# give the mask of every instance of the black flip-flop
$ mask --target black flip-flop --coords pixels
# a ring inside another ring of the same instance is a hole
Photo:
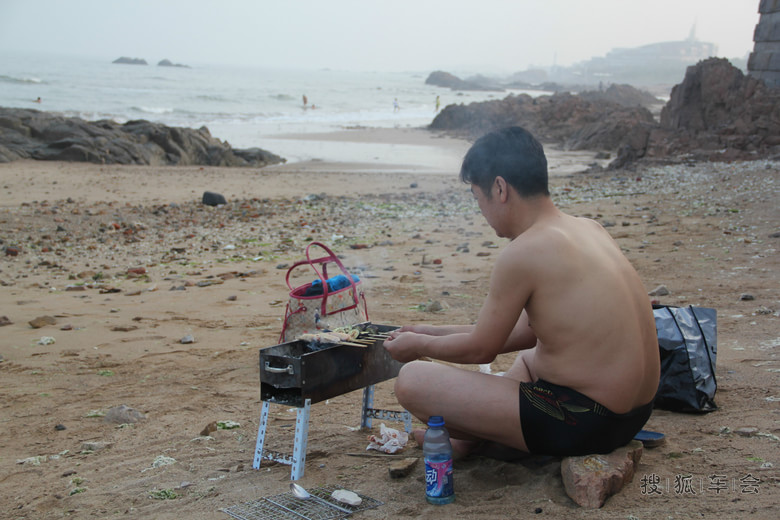
[[[665,435],[662,433],[646,430],[642,430],[633,438],[643,443],[643,447],[651,448],[656,447],[662,445],[665,441]]]

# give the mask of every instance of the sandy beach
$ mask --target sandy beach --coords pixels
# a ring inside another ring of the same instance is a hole
[[[261,169],[121,166],[25,161],[0,164],[0,397],[0,518],[230,518],[221,509],[289,491],[290,467],[265,461],[258,472],[252,466],[260,412],[259,349],[277,344],[289,291],[284,275],[313,239],[327,243],[364,282],[370,320],[381,324],[473,322],[484,297],[493,260],[503,243],[484,222],[467,188],[456,179],[459,162],[469,143],[420,130],[356,128],[330,134],[276,136],[272,142],[287,142],[309,151],[310,160]],[[564,493],[559,459],[536,457],[514,463],[471,456],[455,463],[456,503],[441,507],[426,504],[421,460],[407,477],[392,480],[387,471],[394,458],[365,457],[368,432],[359,430],[362,391],[352,392],[312,405],[304,487],[342,487],[383,502],[376,508],[354,514],[352,518],[736,518],[775,519],[780,498],[780,283],[778,162],[763,161],[640,166],[637,170],[581,174],[596,159],[590,152],[565,153],[548,147],[553,198],[568,213],[597,219],[612,234],[638,271],[649,292],[664,284],[669,294],[655,297],[665,304],[709,306],[718,310],[717,411],[702,416],[655,410],[646,428],[666,434],[666,444],[645,450],[633,481],[597,511],[581,509]],[[267,444],[282,451],[291,449],[296,409],[272,405]],[[130,424],[106,422],[105,413],[122,404],[143,414],[146,419]],[[390,380],[376,386],[375,407],[398,410]],[[223,193],[229,204],[213,208],[200,203],[203,191]],[[362,152],[332,161],[328,145],[348,151],[356,143]],[[200,434],[213,421],[233,421],[241,426]],[[490,365],[493,373],[508,369],[514,357],[506,354]],[[301,268],[292,279],[297,286],[309,281],[314,274]],[[420,458],[423,452],[410,441],[403,455]],[[54,318],[37,329],[29,322],[43,316]]]

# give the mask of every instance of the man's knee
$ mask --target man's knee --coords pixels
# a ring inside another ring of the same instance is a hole
[[[401,404],[408,402],[420,392],[419,382],[424,380],[423,373],[429,364],[431,363],[427,362],[413,361],[402,366],[399,373],[394,386],[396,397]]]

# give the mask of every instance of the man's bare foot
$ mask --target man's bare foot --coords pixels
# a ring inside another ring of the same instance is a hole
[[[530,454],[508,446],[494,442],[488,441],[473,441],[458,439],[451,439],[451,443],[453,450],[453,458],[462,458],[472,454],[503,461],[516,461],[530,456]],[[419,447],[423,446],[425,429],[417,429],[412,432],[414,438]]]
[[[453,458],[461,458],[466,456],[473,452],[478,447],[482,444],[482,441],[471,441],[459,439],[451,439],[450,440],[453,450]],[[417,429],[412,432],[415,440],[418,446],[422,447],[424,442],[425,429]]]

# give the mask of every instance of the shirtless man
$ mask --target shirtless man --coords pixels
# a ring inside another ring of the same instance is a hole
[[[399,403],[424,422],[432,415],[444,416],[456,451],[465,452],[486,441],[526,452],[560,456],[608,452],[629,442],[649,418],[659,381],[660,363],[653,312],[642,281],[611,237],[597,222],[564,214],[554,204],[548,192],[547,163],[542,147],[525,129],[514,127],[484,136],[473,145],[463,160],[460,177],[469,184],[484,217],[499,237],[511,239],[497,258],[486,298],[475,325],[459,326],[412,325],[400,328],[384,345],[393,358],[405,363],[394,386]],[[460,364],[483,364],[492,362],[499,354],[520,351],[510,370],[499,376],[418,359],[424,357]]]

